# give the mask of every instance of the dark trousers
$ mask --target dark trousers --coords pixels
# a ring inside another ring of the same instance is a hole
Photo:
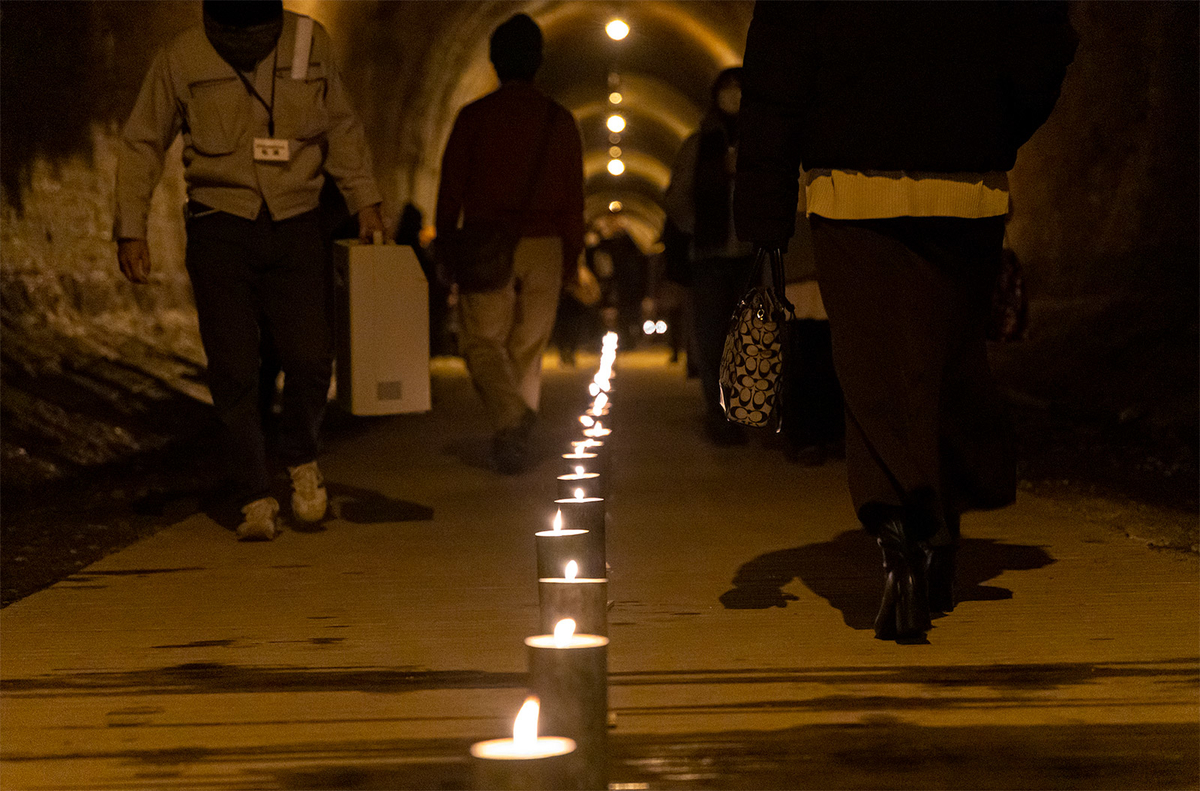
[[[782,431],[792,446],[798,449],[836,443],[844,437],[844,403],[833,360],[831,335],[829,322],[812,319],[796,319],[788,322],[787,347],[783,363],[784,380],[781,403]]]
[[[702,389],[706,412],[709,417],[718,418],[723,415],[720,405],[719,378],[720,363],[731,317],[738,303],[747,291],[754,260],[753,256],[733,258],[714,258],[697,261],[692,266],[692,278],[690,292],[692,307],[692,329],[694,341],[692,352],[695,359],[695,367]]]
[[[217,413],[225,431],[230,472],[242,503],[268,495],[271,479],[268,466],[260,404],[260,339],[268,332],[285,377],[278,428],[278,460],[291,467],[314,460],[332,371],[332,348],[328,314],[325,235],[318,210],[276,223],[264,208],[256,220],[247,220],[221,212],[189,218],[187,225],[187,267],[195,296],[202,340],[208,361],[208,381]]]
[[[944,525],[953,533],[962,511],[1002,507],[1015,499],[1015,439],[1005,404],[991,376],[986,354],[985,329],[991,294],[1001,263],[1003,217],[976,219],[910,217],[860,221],[835,221],[813,216],[811,222],[820,287],[831,325],[834,359],[846,401],[846,451],[851,497],[861,520],[870,528],[872,509],[901,509],[910,514],[915,538],[927,537]]]

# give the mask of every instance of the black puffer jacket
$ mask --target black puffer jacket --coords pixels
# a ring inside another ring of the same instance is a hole
[[[743,74],[742,129],[735,197],[735,218],[740,239],[762,243],[780,243],[792,235],[800,167],[819,169],[987,173],[1012,169],[1018,149],[1050,115],[1076,44],[1063,2],[758,2],[748,36]]]

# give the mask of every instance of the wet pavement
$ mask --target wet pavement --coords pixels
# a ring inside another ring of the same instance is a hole
[[[1200,571],[1195,554],[1153,550],[1050,500],[1023,493],[1013,508],[965,518],[958,610],[936,621],[924,646],[874,641],[870,627],[881,584],[878,551],[857,529],[846,494],[844,464],[798,467],[772,447],[710,448],[697,432],[695,383],[655,352],[623,354],[613,420],[614,477],[609,526],[610,630],[611,782],[622,788],[1200,788]],[[438,361],[432,414],[340,421],[323,463],[334,507],[327,522],[261,545],[237,544],[228,526],[191,507],[168,507],[165,513],[192,515],[0,612],[0,784],[5,789],[465,788],[469,783],[467,748],[472,741],[505,735],[526,692],[524,637],[537,631],[534,532],[549,524],[557,451],[573,433],[596,357],[581,356],[579,371],[548,370],[540,443],[548,457],[528,475],[508,479],[483,469],[488,435],[468,379],[454,363]]]

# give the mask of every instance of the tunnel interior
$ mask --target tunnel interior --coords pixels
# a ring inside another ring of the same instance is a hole
[[[2,10],[0,149],[3,197],[0,249],[4,486],[33,486],[170,442],[192,422],[156,405],[181,401],[204,406],[203,361],[183,258],[183,180],[177,141],[151,208],[150,243],[158,266],[151,286],[135,289],[119,277],[110,233],[116,137],[156,48],[200,18],[200,2],[40,2],[6,0]],[[1197,6],[1193,3],[1082,2],[1070,5],[1081,43],[1053,117],[1023,149],[1011,177],[1014,209],[1008,240],[1025,267],[1032,308],[1029,339],[993,351],[997,374],[1026,404],[1066,409],[1171,447],[1168,464],[1196,465],[1198,237]],[[753,11],[751,2],[354,2],[287,0],[285,7],[317,18],[333,35],[339,64],[373,152],[387,219],[413,202],[431,225],[441,153],[458,109],[497,85],[486,55],[490,31],[515,12],[529,13],[545,31],[545,56],[537,84],[575,113],[583,138],[588,220],[605,216],[620,202],[620,220],[644,250],[655,245],[663,219],[661,204],[675,152],[706,111],[710,84],[720,70],[739,63]],[[617,17],[629,23],[629,35],[619,41],[606,36],[605,25]],[[627,123],[618,140],[605,124],[614,113]],[[618,176],[608,170],[617,148],[625,170]]]

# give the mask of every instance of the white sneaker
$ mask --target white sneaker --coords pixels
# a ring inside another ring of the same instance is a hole
[[[288,468],[293,484],[292,507],[294,515],[300,520],[306,522],[317,522],[324,518],[327,508],[327,491],[322,485],[323,479],[316,460],[302,465]]]
[[[277,518],[280,506],[274,497],[266,497],[254,501],[241,508],[245,520],[237,527],[237,536],[239,541],[269,541],[278,536],[281,531],[277,522]]]

